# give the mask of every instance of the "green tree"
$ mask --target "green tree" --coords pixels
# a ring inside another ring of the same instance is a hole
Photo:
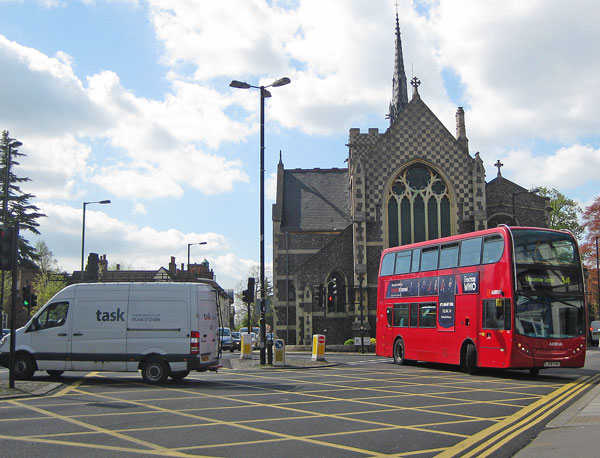
[[[17,150],[22,144],[9,137],[9,131],[3,131],[0,143],[0,176],[3,182],[4,199],[1,214],[1,222],[7,226],[13,226],[17,220],[20,226],[19,247],[19,262],[21,266],[28,268],[35,268],[38,256],[34,249],[23,235],[24,230],[40,235],[38,219],[45,216],[38,207],[30,203],[31,199],[35,198],[35,195],[24,192],[21,188],[21,184],[31,181],[29,177],[19,177],[14,172],[15,167],[21,164],[16,159],[25,155]],[[8,194],[6,190],[7,165],[8,167]]]
[[[41,240],[36,243],[35,250],[39,257],[38,261],[39,267],[39,272],[35,277],[32,283],[32,292],[37,295],[37,306],[31,310],[33,315],[59,291],[66,286],[65,275],[61,273],[57,266],[57,262],[52,252],[44,241]]]
[[[564,229],[570,230],[579,241],[584,233],[584,228],[579,222],[578,218],[582,211],[578,204],[573,200],[568,198],[555,188],[550,189],[541,186],[538,194],[542,196],[550,198],[550,228],[559,230]]]
[[[593,200],[591,204],[584,209],[582,216],[582,225],[585,229],[585,235],[583,241],[580,245],[583,261],[589,273],[588,280],[588,299],[590,320],[600,318],[599,290],[600,286],[598,282],[598,252],[597,248],[600,241],[600,195]]]

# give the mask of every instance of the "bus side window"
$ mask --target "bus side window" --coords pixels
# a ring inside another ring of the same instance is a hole
[[[438,246],[433,247],[422,249],[421,260],[421,271],[427,271],[436,270],[438,267],[438,259],[439,255]]]
[[[395,253],[387,253],[383,258],[381,265],[380,277],[381,276],[387,276],[392,275],[394,271]]]
[[[459,265],[462,267],[467,266],[479,265],[481,261],[481,252],[482,240],[481,236],[476,238],[463,240],[461,243],[460,257],[460,261]]]
[[[409,311],[408,304],[394,304],[394,327],[408,327]]]
[[[442,245],[441,247],[439,265],[439,269],[452,268],[457,267],[458,263],[458,255],[459,247],[458,243],[451,243],[453,244]]]
[[[416,273],[420,271],[420,261],[421,249],[414,249],[413,252],[411,269],[411,273]]]
[[[434,303],[424,303],[419,305],[419,327],[430,328],[435,328],[436,324],[437,312],[437,305]]]
[[[407,251],[396,252],[396,262],[394,272],[394,274],[405,274],[410,272],[411,260],[411,250]]]
[[[416,303],[411,303],[410,306],[410,327],[417,327],[418,325],[418,304]]]
[[[484,238],[483,247],[483,255],[482,264],[487,264],[494,263],[499,261],[503,253],[504,245],[504,241],[502,237],[498,235],[492,235]]]
[[[388,326],[392,326],[393,320],[393,308],[391,307],[389,307],[386,309],[387,321]]]
[[[483,328],[486,329],[507,330],[511,330],[511,318],[510,299],[488,299],[483,301]]]

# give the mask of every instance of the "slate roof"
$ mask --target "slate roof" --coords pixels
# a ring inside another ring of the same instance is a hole
[[[351,223],[348,169],[304,169],[284,170],[283,187],[283,206],[281,228],[287,230],[310,231],[341,231]]]

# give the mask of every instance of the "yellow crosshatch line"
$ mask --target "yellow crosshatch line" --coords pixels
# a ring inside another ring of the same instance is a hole
[[[600,374],[592,376],[585,376],[563,386],[536,402],[527,406],[500,422],[472,436],[460,443],[438,455],[441,458],[447,458],[459,455],[464,458],[475,456],[480,457],[487,456],[496,450],[510,439],[540,422],[582,392],[588,389],[600,380]],[[464,454],[462,453],[482,440],[486,440],[475,448]],[[513,433],[501,441],[501,437]],[[512,424],[519,419],[518,423]]]
[[[340,378],[345,382],[382,382],[377,378],[356,376],[356,367],[352,375],[340,371],[330,374],[322,372],[312,377],[283,377],[278,380],[279,384],[289,383],[300,384],[307,383],[307,379],[326,378],[338,382],[325,382],[313,379],[308,382],[329,387],[322,390],[294,391],[281,390],[268,385],[250,385],[233,380],[218,380],[217,383],[248,389],[264,391],[263,396],[278,394],[321,398],[316,400],[266,404],[270,407],[305,414],[305,416],[232,421],[222,421],[192,413],[199,410],[206,412],[217,410],[266,406],[262,403],[243,398],[260,399],[262,393],[248,393],[217,396],[181,388],[166,388],[187,395],[178,397],[148,398],[139,400],[123,399],[109,394],[119,395],[124,392],[116,391],[97,393],[86,389],[85,378],[80,379],[52,397],[58,398],[86,395],[121,403],[145,407],[145,411],[110,414],[64,416],[27,404],[27,400],[11,401],[13,405],[30,409],[47,417],[64,420],[88,429],[84,432],[31,436],[17,438],[0,436],[5,439],[53,443],[75,446],[168,456],[199,456],[183,454],[184,450],[215,448],[228,446],[288,441],[302,441],[328,447],[360,453],[370,456],[384,456],[372,451],[319,440],[325,438],[372,432],[404,429],[451,436],[464,439],[455,446],[466,443],[475,436],[432,430],[427,428],[449,424],[485,421],[492,424],[486,431],[504,423],[532,405],[544,406],[556,397],[555,393],[565,391],[565,385],[546,395],[516,392],[515,388],[548,388],[548,385],[524,383],[501,379],[493,381],[499,385],[506,385],[507,394],[520,395],[524,398],[505,399],[498,401],[451,398],[458,402],[440,404],[436,406],[416,407],[393,406],[368,400],[417,395],[434,399],[448,399],[448,395],[472,392],[504,392],[503,389],[467,388],[440,393],[417,393],[397,391],[402,386],[426,386],[451,388],[454,384],[480,382],[472,378],[462,377],[452,374],[441,376],[435,372],[438,383],[416,383],[400,377],[395,385],[393,380],[385,379],[386,386],[364,387],[352,387],[340,384]],[[173,449],[164,447],[127,436],[130,432],[141,431],[211,426],[226,425],[274,436],[268,439],[235,443],[223,443],[191,446]],[[148,414],[162,413],[178,415],[204,421],[198,424],[145,428],[110,430],[92,425],[76,419],[99,416]],[[301,436],[270,431],[256,426],[263,422],[302,420],[316,418],[333,418],[379,426],[374,428]],[[463,418],[448,421],[413,425],[398,425],[350,418],[354,415],[384,412],[418,411]],[[436,407],[457,406],[483,403],[506,405],[520,410],[508,417],[503,416],[490,418],[457,414],[432,410]],[[184,399],[206,397],[240,403],[242,406],[213,407],[208,409],[194,408],[179,410],[167,409],[147,403]],[[385,410],[378,409],[367,411],[327,414],[303,410],[296,407],[317,402],[353,402],[364,405],[385,406]],[[51,440],[52,437],[71,436],[90,433],[105,434],[149,448],[141,449]],[[340,391],[356,391],[361,390],[373,392],[375,396],[352,399],[325,395],[333,389]],[[426,449],[390,456],[408,456],[426,453],[447,452],[453,448]],[[270,378],[267,374],[244,373],[240,380]],[[137,382],[128,380],[117,385],[128,386],[138,384],[145,387],[138,392],[148,394],[148,387]],[[507,401],[531,400],[535,403],[526,406],[507,404]],[[59,405],[76,405],[80,403],[44,404],[48,408]],[[86,378],[106,376],[91,372]],[[553,411],[546,407],[546,417]],[[390,371],[379,371],[384,375],[389,375]],[[127,390],[127,395],[139,390]],[[151,388],[157,392],[165,388]],[[490,383],[489,378],[480,383]],[[424,376],[422,371],[416,375]]]

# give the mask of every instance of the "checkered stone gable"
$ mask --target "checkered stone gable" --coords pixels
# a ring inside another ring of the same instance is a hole
[[[387,200],[386,187],[405,167],[418,161],[440,173],[451,191],[452,205],[453,232],[464,232],[475,229],[475,208],[481,206],[481,199],[476,199],[476,183],[480,182],[484,193],[485,185],[483,167],[475,167],[475,162],[466,149],[444,126],[423,102],[417,94],[387,131],[381,134],[377,129],[369,129],[368,133],[362,133],[357,129],[350,129],[349,156],[350,172],[354,173],[356,164],[360,164],[364,183],[363,187],[364,199],[357,199],[355,187],[351,176],[353,204],[364,200],[364,215],[367,221],[376,221],[378,214],[382,215]],[[474,177],[474,172],[482,175],[482,177]]]

